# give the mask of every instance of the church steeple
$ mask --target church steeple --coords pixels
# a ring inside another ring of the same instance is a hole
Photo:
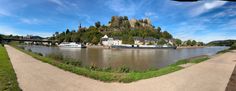
[[[78,31],[82,28],[81,23],[79,23],[78,30]]]
[[[79,29],[82,28],[81,23],[79,25]]]

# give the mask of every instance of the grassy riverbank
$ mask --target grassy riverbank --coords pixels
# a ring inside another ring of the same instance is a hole
[[[16,75],[13,68],[8,56],[8,55],[5,49],[1,44],[0,46],[0,91],[21,91],[21,89],[19,88],[17,80]]]
[[[173,72],[183,69],[183,68],[179,66],[179,65],[187,63],[198,63],[200,62],[208,59],[208,57],[202,57],[194,58],[190,59],[180,60],[174,64],[168,66],[160,69],[152,70],[148,70],[143,72],[131,71],[127,68],[125,67],[121,67],[121,71],[107,70],[109,71],[105,70],[98,69],[92,66],[91,67],[87,67],[75,66],[75,64],[70,62],[66,62],[60,61],[63,59],[60,59],[60,58],[56,60],[55,58],[44,57],[38,54],[27,51],[18,47],[16,47],[16,44],[12,44],[12,46],[29,55],[37,59],[55,66],[65,70],[68,71],[81,75],[95,79],[107,82],[117,81],[122,82],[128,83],[126,82],[131,82],[143,79],[152,78],[150,77],[155,77],[167,74]]]
[[[232,50],[236,50],[236,43],[232,44],[234,45],[231,45],[229,49],[227,49],[217,52],[217,54],[222,54],[223,53],[230,52]]]

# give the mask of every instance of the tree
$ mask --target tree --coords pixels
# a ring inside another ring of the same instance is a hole
[[[123,35],[122,40],[122,44],[134,44],[134,41],[132,37],[127,35]]]
[[[192,44],[191,40],[187,40],[187,44],[186,42],[187,46],[191,46]]]
[[[162,37],[165,39],[172,39],[172,35],[166,31],[165,30],[162,34]]]
[[[176,45],[179,46],[183,43],[182,42],[180,39],[176,39],[175,42]]]
[[[124,20],[128,20],[128,17],[126,16],[124,16]]]
[[[66,29],[66,34],[70,33],[70,30],[68,29]]]
[[[0,34],[0,43],[2,43],[3,39],[3,35]]]
[[[156,43],[159,45],[163,45],[167,43],[164,39],[158,39],[160,40]]]
[[[203,46],[205,44],[202,42],[197,42],[198,47],[199,46]]]
[[[161,33],[161,28],[158,26],[156,30],[157,30],[157,33]]]
[[[140,22],[136,21],[135,23],[135,27],[140,27],[141,26]]]
[[[192,46],[196,45],[198,43],[194,40],[192,40],[191,45]]]
[[[55,32],[55,36],[58,36],[59,34],[59,32]]]
[[[99,28],[101,26],[100,21],[99,21],[95,22],[96,29],[97,28]]]
[[[94,36],[91,42],[91,43],[96,44],[100,43],[99,42],[99,39],[95,36]]]
[[[71,42],[71,35],[67,34],[65,37],[65,40],[63,41],[67,42]]]

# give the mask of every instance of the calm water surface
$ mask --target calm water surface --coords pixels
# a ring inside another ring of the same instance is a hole
[[[228,48],[226,47],[214,47],[198,48],[194,48],[174,49],[111,49],[91,48],[85,48],[81,49],[77,48],[62,48],[54,47],[38,46],[32,45],[34,46],[24,46],[26,50],[30,49],[34,52],[43,53],[41,54],[46,55],[52,53],[62,53],[64,56],[69,57],[76,59],[78,59],[81,61],[83,66],[95,65],[100,68],[109,67],[118,68],[116,67],[126,66],[134,70],[144,70],[152,68],[160,68],[176,62],[177,60],[196,56],[204,55],[208,55],[210,56],[221,50]]]

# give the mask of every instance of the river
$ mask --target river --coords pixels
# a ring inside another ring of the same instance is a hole
[[[142,71],[142,70],[153,69],[164,67],[170,64],[174,63],[179,60],[191,57],[203,55],[207,55],[211,56],[215,54],[219,51],[222,50],[226,49],[228,47],[215,47],[195,48],[191,48],[171,49],[113,49],[93,48],[81,48],[83,49],[77,48],[67,48],[51,47],[43,46],[31,45],[33,46],[28,45],[23,47],[27,50],[30,49],[34,52],[42,53],[44,56],[51,53],[62,53],[63,55],[64,56],[79,60],[81,61],[83,66],[85,66],[94,65],[100,68],[110,67],[115,68],[123,66],[129,67],[130,69]]]

